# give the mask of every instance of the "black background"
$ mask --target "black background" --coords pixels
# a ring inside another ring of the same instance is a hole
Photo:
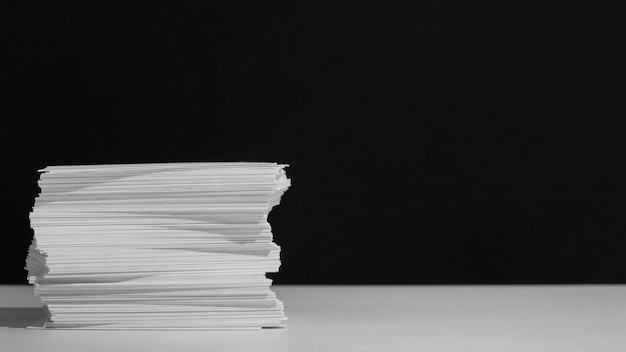
[[[1,129],[2,171],[0,283],[25,283],[24,260],[32,235],[27,218],[37,191],[37,169],[47,165],[106,163],[197,161],[276,161],[288,164],[293,185],[270,217],[277,243],[283,247],[281,272],[274,276],[276,283],[468,284],[473,283],[626,283],[626,142],[625,102],[626,52],[622,2],[549,8],[503,2],[488,3],[432,1],[383,2],[199,1],[117,5],[70,2],[2,2],[2,122]]]

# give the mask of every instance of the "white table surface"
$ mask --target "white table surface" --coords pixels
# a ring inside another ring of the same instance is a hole
[[[42,314],[38,300],[34,297],[30,286],[0,286],[0,351],[14,352],[95,351],[291,351],[492,351],[626,351],[626,286],[616,285],[593,286],[273,286],[279,298],[284,301],[289,325],[286,329],[268,329],[260,331],[228,332],[194,331],[107,331],[37,330],[23,328]]]

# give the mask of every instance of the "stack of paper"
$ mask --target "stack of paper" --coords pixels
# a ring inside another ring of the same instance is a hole
[[[278,271],[280,249],[272,240],[271,228],[267,221],[268,212],[276,205],[290,184],[282,165],[271,163],[169,163],[165,164],[139,164],[48,167],[42,170],[39,184],[41,191],[30,217],[35,235],[26,262],[30,282],[47,309],[49,320],[44,327],[94,329],[257,329],[263,327],[283,327],[285,319],[282,304],[270,289],[271,281],[264,274]]]

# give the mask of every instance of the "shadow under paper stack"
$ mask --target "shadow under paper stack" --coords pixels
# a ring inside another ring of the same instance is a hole
[[[50,320],[43,326],[52,328],[105,329],[204,329],[234,330],[284,326],[285,317],[282,304],[270,289],[271,281],[265,274],[278,271],[280,264],[280,248],[272,240],[271,228],[267,221],[268,214],[291,184],[284,171],[285,166],[273,163],[242,163],[189,163],[53,166],[42,169],[39,184],[41,191],[30,218],[35,235],[26,262],[30,282],[46,309]]]

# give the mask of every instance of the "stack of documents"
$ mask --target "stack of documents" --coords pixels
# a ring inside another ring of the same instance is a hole
[[[271,283],[265,273],[278,271],[280,264],[280,248],[272,240],[271,228],[267,221],[268,214],[291,184],[282,165],[273,163],[243,163],[190,163],[54,166],[42,169],[39,184],[41,190],[30,217],[34,235],[26,263],[30,282],[47,310],[49,320],[44,327],[82,329],[205,329],[210,330],[259,329],[263,327],[283,327],[285,319],[283,305],[270,289]]]

